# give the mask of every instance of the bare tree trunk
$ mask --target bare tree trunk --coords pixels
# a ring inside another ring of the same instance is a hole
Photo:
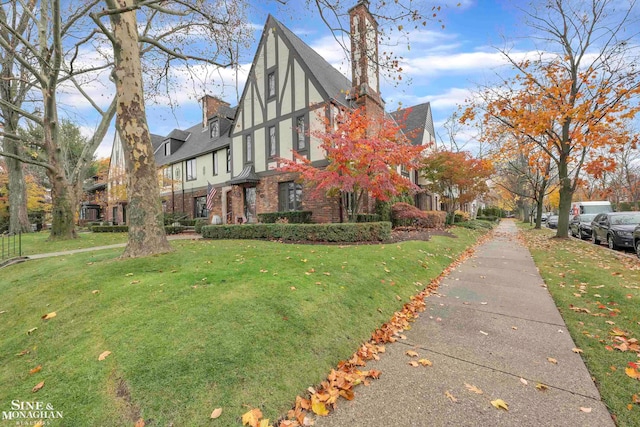
[[[163,222],[163,215],[152,145],[145,112],[136,12],[131,10],[109,15],[113,31],[113,39],[115,63],[114,76],[116,84],[117,108],[116,126],[123,142],[128,180],[127,184],[129,239],[122,257],[138,257],[168,252],[172,250],[166,238]],[[106,0],[110,9],[125,8],[133,6],[135,2],[131,0]]]

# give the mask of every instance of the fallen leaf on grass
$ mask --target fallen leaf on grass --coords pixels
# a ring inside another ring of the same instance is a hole
[[[296,287],[292,286],[289,288],[293,291],[297,290],[296,289]]]
[[[38,329],[39,328],[35,327],[33,328],[32,328],[27,331],[27,335],[30,335]]]
[[[398,295],[395,296],[398,301],[401,301],[403,299]]]
[[[97,294],[101,291],[97,290],[94,290],[93,289],[92,294]]]
[[[131,284],[139,284],[140,282],[140,280],[134,280],[129,283]]]
[[[572,350],[573,352],[578,354],[583,353],[583,350],[579,348],[573,348]]]
[[[592,408],[588,407],[580,407],[580,411],[587,413],[591,413],[592,412]]]
[[[504,400],[500,399],[498,399],[491,401],[491,403],[496,409],[503,409],[507,411],[508,411],[508,405]]]
[[[101,361],[105,360],[111,353],[110,351],[104,351],[99,355],[98,360]]]
[[[631,367],[626,367],[625,370],[626,375],[630,377],[635,379],[640,380],[640,372],[639,372],[635,369]]]
[[[42,367],[43,366],[39,365],[38,366],[34,368],[29,371],[29,374],[34,374],[39,372],[40,370],[41,372]]]
[[[48,320],[57,316],[56,312],[51,312],[47,314],[46,314],[40,317],[44,320]]]
[[[133,276],[133,273],[129,273],[125,274],[125,277],[129,277]]]
[[[557,364],[558,363],[556,359],[549,357],[547,359],[550,363],[555,364]]]
[[[212,419],[216,419],[220,417],[222,412],[222,408],[216,408],[211,414],[210,418]]]
[[[483,394],[483,391],[474,385],[473,385],[466,383],[465,382],[465,387],[470,391],[477,394]]]
[[[20,357],[30,353],[30,351],[28,350],[22,350],[21,352],[16,354],[16,356]]]
[[[242,415],[242,422],[243,426],[246,426],[257,427],[260,419],[264,416],[259,408],[256,408],[250,411],[249,411]]]
[[[141,418],[136,422],[134,427],[145,427],[146,424],[143,418]]]
[[[412,350],[408,350],[404,353],[408,356],[413,357],[418,357],[419,355],[418,353]]]
[[[46,382],[42,381],[32,388],[32,393],[36,393],[37,392],[44,387],[45,383]]]
[[[265,269],[261,269],[260,272],[261,273],[266,273],[269,271]]]
[[[548,390],[548,386],[542,383],[537,383],[536,385],[536,389],[538,389],[540,391],[546,391]]]
[[[0,314],[4,314],[8,312],[6,310],[2,310],[1,309]]]

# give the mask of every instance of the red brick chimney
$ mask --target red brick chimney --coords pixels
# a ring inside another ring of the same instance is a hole
[[[200,100],[202,109],[203,117],[203,126],[206,127],[208,126],[208,119],[217,114],[220,106],[230,107],[230,104],[223,100],[217,97],[209,95],[204,95]]]
[[[366,114],[376,117],[381,117],[384,112],[384,102],[380,95],[378,49],[378,37],[377,22],[369,10],[369,0],[359,0],[357,4],[349,10],[350,18],[352,77],[352,85],[351,94],[359,106],[364,106]]]

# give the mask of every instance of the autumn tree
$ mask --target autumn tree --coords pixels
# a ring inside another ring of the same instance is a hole
[[[402,132],[402,125],[388,117],[377,120],[365,114],[362,107],[354,110],[342,109],[336,118],[334,127],[327,121],[325,125],[326,130],[312,132],[311,136],[318,139],[320,148],[326,152],[327,167],[315,167],[308,159],[293,151],[294,160],[279,158],[281,172],[299,172],[301,181],[309,183],[316,195],[340,196],[343,198],[343,207],[351,206],[348,213],[350,221],[354,221],[368,195],[382,202],[405,191],[418,191],[418,187],[402,174],[402,169],[415,169],[419,163],[420,155],[426,146],[412,146],[409,136]]]
[[[493,171],[493,167],[490,161],[474,158],[466,151],[455,152],[444,150],[436,150],[421,160],[419,169],[421,174],[428,182],[424,185],[427,189],[440,195],[445,204],[449,221],[453,223],[454,213],[456,209],[484,194],[489,190],[487,182]]]
[[[625,132],[623,124],[637,114],[639,108],[636,98],[640,91],[640,68],[636,66],[639,50],[635,30],[626,31],[636,27],[633,2],[621,10],[613,0],[574,1],[570,0],[552,0],[543,4],[532,3],[530,9],[523,11],[535,40],[542,42],[537,57],[519,60],[507,50],[501,51],[517,73],[513,78],[504,78],[500,87],[480,89],[475,107],[481,111],[481,120],[487,129],[486,136],[491,138],[507,126],[528,142],[521,147],[526,151],[536,150],[551,159],[557,171],[559,184],[559,217],[557,237],[567,237],[570,205],[582,173],[596,174],[613,166],[612,157],[595,155],[595,150],[601,148],[608,152],[619,152],[630,140],[634,146],[636,137]]]

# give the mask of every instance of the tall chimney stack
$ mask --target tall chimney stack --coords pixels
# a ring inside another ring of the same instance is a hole
[[[357,4],[349,10],[350,21],[352,76],[352,85],[351,96],[355,98],[358,105],[364,106],[365,112],[374,119],[384,114],[384,102],[380,95],[378,49],[378,34],[377,23],[370,11],[368,0],[359,0]]]

